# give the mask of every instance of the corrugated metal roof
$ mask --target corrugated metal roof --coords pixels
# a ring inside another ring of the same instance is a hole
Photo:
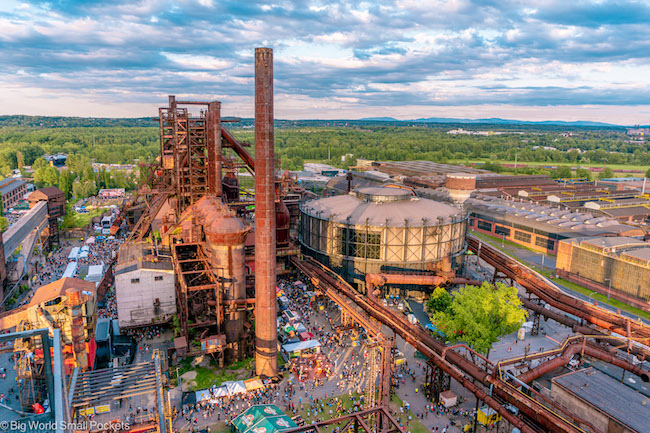
[[[10,177],[0,181],[0,195],[3,195],[14,190],[18,188],[22,185],[26,184],[26,182],[22,180],[13,178]]]
[[[633,431],[640,433],[647,432],[650,424],[650,411],[647,397],[601,372],[592,368],[569,373],[552,379],[552,386],[559,386],[582,400],[588,403],[611,418],[624,425]]]
[[[465,216],[463,211],[450,205],[423,198],[414,198],[409,200],[383,203],[371,202],[365,202],[352,195],[337,196],[313,200],[302,205],[301,210],[308,215],[327,220],[331,219],[335,222],[354,225],[388,226],[393,227],[404,226],[406,220],[409,226],[432,226],[438,224],[438,218],[442,218],[445,223],[451,222],[452,218],[461,219]]]

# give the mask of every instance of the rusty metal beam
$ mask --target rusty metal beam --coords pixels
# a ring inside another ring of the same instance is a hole
[[[501,402],[504,400],[516,406],[521,412],[544,428],[546,431],[560,433],[580,433],[581,429],[562,417],[498,378],[492,377],[491,372],[483,370],[459,353],[448,350],[444,360],[440,355],[446,345],[436,340],[424,330],[409,323],[402,317],[369,297],[359,294],[336,274],[321,264],[310,258],[304,264],[310,271],[309,275],[331,285],[362,308],[370,315],[389,327],[431,360],[439,367],[481,400],[499,412],[505,419],[525,433],[531,433],[535,431],[524,421],[507,410]],[[475,381],[492,388],[501,400],[496,399],[478,386]]]
[[[480,258],[495,268],[550,305],[563,311],[578,317],[594,325],[623,336],[629,335],[629,339],[648,345],[650,341],[650,327],[641,321],[630,321],[625,317],[607,310],[600,308],[564,293],[537,273],[475,237],[468,234],[467,238],[469,249],[478,254],[480,244]]]

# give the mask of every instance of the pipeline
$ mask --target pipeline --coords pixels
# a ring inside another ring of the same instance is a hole
[[[435,339],[422,329],[410,324],[403,318],[369,297],[365,297],[357,292],[329,269],[312,259],[306,261],[293,260],[306,274],[315,278],[319,284],[326,283],[353,301],[369,314],[393,330],[463,386],[495,410],[512,424],[523,432],[534,432],[535,430],[519,418],[510,412],[498,401],[479,388],[465,374],[487,386],[492,386],[498,396],[517,407],[520,411],[538,423],[549,432],[582,432],[582,430],[534,400],[497,378],[493,378],[489,372],[483,370],[460,354],[452,350],[445,353],[444,360],[440,355],[446,346]]]
[[[580,353],[603,361],[621,368],[639,377],[645,382],[650,381],[650,373],[642,368],[634,365],[586,341],[586,336],[572,338],[566,343],[564,347],[557,350],[538,354],[535,358],[558,354],[560,355],[552,359],[517,377],[517,379],[523,382],[528,383],[557,368],[566,365],[572,358],[575,354]],[[535,359],[531,357],[524,357],[527,359]],[[506,365],[504,362],[499,365]]]
[[[247,151],[242,144],[238,142],[230,132],[225,128],[221,126],[221,134],[224,139],[230,144],[230,146],[241,159],[245,162],[252,172],[255,172],[255,162],[253,158]]]
[[[590,335],[594,333],[594,330],[588,327],[580,325],[579,323],[563,314],[552,311],[539,304],[523,297],[519,297],[523,305],[528,309],[534,312],[545,316],[572,329],[573,332],[586,335]]]
[[[395,284],[399,285],[408,284],[418,285],[439,286],[449,283],[454,284],[463,284],[481,286],[482,282],[475,280],[464,278],[444,276],[432,275],[404,274],[389,274],[381,273],[379,274],[366,274],[365,281],[369,294],[372,289],[380,287],[386,284]]]
[[[587,302],[582,301],[562,292],[553,284],[535,272],[473,236],[467,235],[469,249],[478,254],[480,248],[480,258],[492,266],[550,305],[563,311],[583,319],[592,324],[616,333],[627,336],[631,339],[647,343],[650,339],[650,327],[641,322],[634,321],[604,309],[596,307]]]

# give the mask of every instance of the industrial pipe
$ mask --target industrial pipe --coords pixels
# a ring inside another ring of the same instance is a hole
[[[627,335],[628,324],[626,318],[573,297],[562,292],[544,279],[540,275],[506,255],[473,236],[467,235],[469,249],[478,253],[480,244],[480,258],[521,285],[527,290],[554,307],[583,319],[595,325],[623,335]],[[629,329],[637,335],[632,339],[650,341],[650,328],[642,322],[632,321]]]
[[[573,424],[549,410],[539,403],[522,394],[514,388],[483,370],[457,352],[453,351],[446,353],[446,360],[441,358],[439,354],[444,349],[445,345],[436,340],[423,330],[409,323],[402,317],[394,313],[369,297],[365,297],[354,290],[337,275],[331,276],[329,269],[310,258],[308,263],[303,262],[310,275],[318,275],[318,279],[314,278],[319,284],[323,281],[342,293],[362,308],[370,315],[388,326],[463,386],[491,407],[498,411],[503,417],[523,432],[534,432],[527,424],[504,408],[502,404],[483,391],[465,376],[463,372],[487,386],[492,386],[497,394],[505,400],[513,404],[522,412],[551,432],[581,432]]]
[[[581,353],[614,365],[632,373],[638,376],[645,382],[650,381],[650,374],[649,372],[597,347],[590,343],[586,342],[586,336],[575,338],[562,350],[560,355],[518,376],[517,379],[523,382],[528,383],[555,369],[565,365],[570,361],[575,354]],[[553,351],[545,355],[553,355]]]
[[[366,287],[369,292],[373,289],[380,287],[386,284],[397,284],[402,285],[407,284],[433,286],[439,286],[447,283],[456,284],[461,284],[481,286],[482,282],[475,280],[465,278],[433,275],[409,274],[390,274],[381,273],[377,274],[366,274],[365,280],[366,282]]]
[[[208,167],[208,193],[221,197],[222,193],[222,162],[221,164],[222,155],[221,142],[222,144],[221,117],[221,103],[217,101],[209,103],[208,110],[206,114],[206,123],[207,147],[208,157],[207,161]]]
[[[590,335],[594,333],[594,330],[588,327],[580,325],[578,322],[561,313],[558,313],[548,309],[541,305],[521,296],[520,298],[524,307],[534,312],[542,315],[551,319],[572,329],[576,333],[580,333],[586,335]]]
[[[249,167],[255,173],[255,162],[253,158],[247,151],[242,144],[238,142],[230,132],[225,128],[221,126],[221,132],[222,136],[230,145],[230,146],[235,152]]]
[[[255,295],[256,299],[255,316],[256,348],[256,375],[270,377],[278,376],[277,345],[276,264],[275,162],[274,149],[273,83],[273,51],[268,48],[256,48],[255,53],[255,224]]]

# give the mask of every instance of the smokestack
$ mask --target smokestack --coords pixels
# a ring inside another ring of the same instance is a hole
[[[256,304],[255,310],[256,354],[256,374],[272,377],[278,374],[277,363],[276,260],[275,181],[275,173],[273,111],[273,63],[272,48],[256,48],[255,53],[255,282]]]
[[[221,112],[221,103],[217,101],[212,101],[209,105],[208,111],[206,115],[207,131],[208,168],[208,192],[221,198],[222,192],[221,141],[221,124],[220,120]]]

